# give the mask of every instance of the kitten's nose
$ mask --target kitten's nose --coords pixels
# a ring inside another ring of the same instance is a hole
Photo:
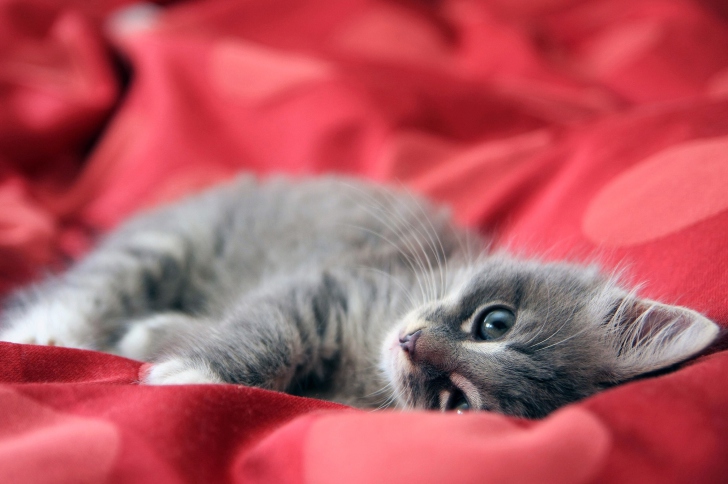
[[[414,358],[415,349],[415,345],[417,340],[421,336],[422,330],[418,330],[410,334],[404,336],[399,338],[401,348],[407,353],[409,354],[410,358]]]

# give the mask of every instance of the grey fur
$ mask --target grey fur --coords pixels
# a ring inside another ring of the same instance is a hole
[[[262,183],[251,177],[244,177],[176,204],[137,216],[111,234],[95,251],[65,273],[16,294],[7,305],[0,340],[99,349],[155,362],[148,383],[175,383],[187,381],[179,375],[189,368],[198,379],[243,384],[328,399],[363,407],[447,408],[462,394],[472,407],[537,418],[563,405],[639,375],[678,363],[704,349],[717,335],[717,326],[694,311],[639,299],[593,268],[515,259],[505,254],[480,252],[486,244],[475,235],[453,226],[446,212],[408,194],[355,181],[330,178],[293,182],[282,178]],[[507,308],[517,315],[515,325],[497,342],[476,339],[478,319],[490,307]],[[399,338],[421,329],[413,351],[405,352]]]

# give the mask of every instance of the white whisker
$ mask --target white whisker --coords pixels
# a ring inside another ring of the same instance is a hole
[[[537,352],[563,343],[589,330],[589,329],[590,328],[586,327],[568,337],[561,340],[548,346],[536,349],[535,352]]]
[[[375,218],[387,228],[393,232],[406,247],[411,252],[408,254],[399,246],[390,241],[388,242],[399,251],[405,258],[408,262],[412,262],[412,257],[419,267],[420,271],[415,270],[414,264],[409,264],[415,273],[420,272],[426,275],[427,269],[421,258],[421,255],[409,240],[404,232],[404,228],[397,225],[393,222],[382,217],[370,209],[375,208],[383,215],[387,215],[398,218],[401,223],[403,221],[405,228],[408,224],[407,220],[398,215],[396,211],[391,210],[388,212],[382,202],[376,199],[370,194],[363,191],[357,187],[351,186],[349,187],[357,191],[369,200],[372,205],[370,206],[363,205],[362,208]],[[423,253],[425,252],[424,248],[417,237],[414,238]],[[381,234],[376,234],[376,232],[370,230],[367,232],[378,235],[384,238]],[[427,258],[427,265],[431,272],[432,268]],[[427,300],[426,290],[423,295],[423,300]],[[418,277],[418,284],[422,282]],[[430,291],[429,286],[427,290]]]
[[[448,259],[441,239],[429,215],[427,214],[422,205],[418,200],[409,190],[405,190],[419,210],[423,218],[429,226],[430,230],[425,227],[423,221],[419,220],[428,237],[433,252],[437,260],[438,269],[440,273],[440,292],[437,294],[438,298],[442,298],[444,294],[448,271]],[[444,273],[443,271],[444,264]]]

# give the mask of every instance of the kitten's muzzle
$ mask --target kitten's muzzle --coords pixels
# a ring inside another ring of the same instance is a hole
[[[416,343],[422,333],[421,329],[411,333],[399,338],[400,347],[406,352],[411,359],[414,359],[415,353]]]

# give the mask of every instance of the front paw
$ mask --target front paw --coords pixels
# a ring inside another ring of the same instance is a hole
[[[61,305],[55,305],[51,307],[35,307],[20,315],[6,315],[5,327],[0,332],[0,341],[22,344],[29,344],[90,349],[95,349],[96,345],[91,330],[80,315],[74,313]]]
[[[150,365],[146,373],[142,379],[142,383],[153,385],[198,384],[223,383],[222,379],[205,365],[188,359],[174,358],[162,362]]]

